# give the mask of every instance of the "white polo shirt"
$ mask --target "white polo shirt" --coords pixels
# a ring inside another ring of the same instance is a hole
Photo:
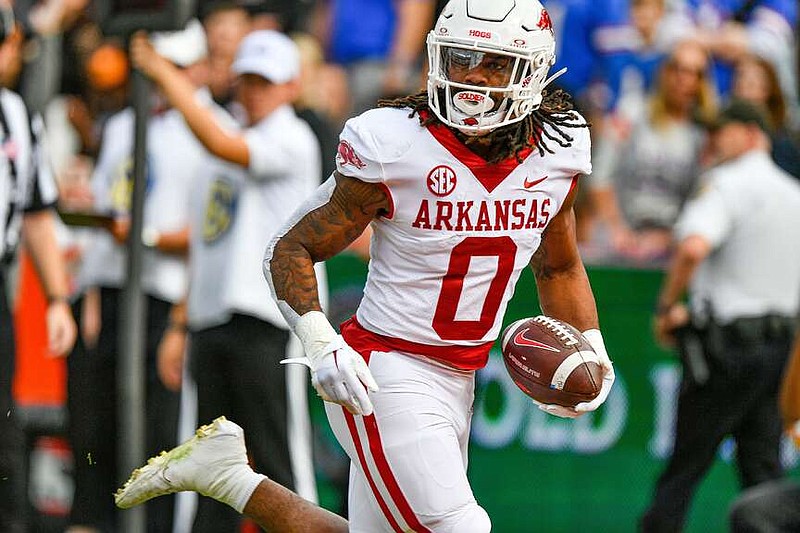
[[[148,124],[146,186],[144,212],[144,227],[164,233],[180,231],[189,224],[190,191],[196,186],[197,177],[208,158],[207,153],[188,127],[177,110],[171,110],[163,114],[151,117]],[[135,117],[132,109],[126,109],[107,121],[93,178],[96,210],[124,216],[130,212],[133,169],[133,150]],[[142,286],[145,293],[170,302],[180,301],[188,287],[186,259],[178,255],[163,253],[154,249],[144,249]],[[80,286],[122,287],[126,268],[125,246],[118,244],[108,232],[101,230],[87,252],[79,278]],[[211,102],[200,92],[197,96],[206,103]]]
[[[1,129],[2,139],[0,146],[0,258],[6,255],[12,256],[19,242],[23,213],[49,208],[55,204],[58,194],[46,148],[41,142],[44,132],[43,122],[38,115],[30,119],[24,103],[19,95],[6,89],[0,89],[0,102],[8,133]]]
[[[800,184],[791,176],[779,168],[765,152],[753,151],[708,171],[707,184],[698,195],[688,203],[676,226],[676,235],[680,240],[692,235],[701,236],[711,244],[713,252],[699,267],[691,282],[691,297],[693,310],[702,315],[705,302],[709,302],[717,320],[724,324],[738,318],[772,314],[795,316],[800,305]]]
[[[267,283],[262,274],[261,263],[267,245],[272,235],[319,184],[320,155],[317,141],[308,125],[297,117],[290,106],[283,106],[255,125],[243,131],[249,150],[250,165],[247,169],[217,159],[203,168],[204,183],[194,196],[192,211],[191,274],[188,314],[189,325],[194,329],[202,329],[225,323],[233,313],[251,315],[285,329],[289,329],[271,296]],[[326,292],[325,279],[320,265],[318,272],[321,295]]]

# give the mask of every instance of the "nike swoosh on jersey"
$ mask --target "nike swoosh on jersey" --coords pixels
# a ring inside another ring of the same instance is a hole
[[[526,177],[525,181],[524,179],[524,187],[527,189],[531,188],[540,183],[546,180],[549,176],[543,176],[545,177],[535,180],[531,181]]]
[[[533,347],[555,352],[560,352],[560,350],[556,348],[540,342],[535,340],[529,339],[523,335],[530,329],[525,329],[525,330],[518,332],[515,336],[513,340],[514,343],[519,346],[526,346]]]

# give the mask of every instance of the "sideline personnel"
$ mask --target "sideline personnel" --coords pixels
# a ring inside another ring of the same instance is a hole
[[[686,366],[679,396],[674,449],[666,469],[657,482],[654,500],[640,523],[643,531],[680,531],[697,485],[712,464],[719,444],[728,435],[734,436],[737,446],[736,463],[743,488],[783,476],[778,452],[782,426],[777,400],[781,376],[789,352],[800,293],[800,226],[800,184],[770,160],[766,121],[759,108],[741,101],[735,101],[722,111],[714,125],[714,148],[721,163],[709,172],[705,188],[687,206],[675,229],[679,244],[660,295],[655,327],[658,340],[668,344],[676,331],[692,320],[708,373]],[[678,302],[690,284],[691,312]],[[681,344],[684,362],[692,359],[685,342]]]
[[[236,101],[244,111],[245,127],[234,132],[218,123],[211,111],[199,105],[177,69],[156,52],[142,33],[131,40],[131,62],[151,79],[183,117],[201,144],[214,156],[196,177],[196,191],[191,208],[189,291],[186,313],[190,335],[189,367],[198,387],[198,418],[205,421],[226,414],[239,420],[246,433],[254,465],[284,485],[304,491],[307,497],[315,497],[309,431],[290,435],[294,428],[309,427],[305,379],[297,380],[277,362],[290,355],[290,331],[275,302],[266,296],[268,289],[259,265],[267,241],[319,184],[320,155],[317,141],[308,125],[296,116],[291,105],[299,93],[300,56],[291,39],[272,30],[252,31],[240,44],[232,68],[237,77]],[[198,503],[194,533],[237,530],[241,518],[235,511],[204,497]]]
[[[15,349],[12,318],[7,297],[8,267],[14,258],[18,243],[22,240],[31,256],[48,300],[46,317],[50,352],[54,355],[63,355],[71,349],[76,336],[76,327],[69,308],[66,272],[56,240],[52,208],[57,198],[57,190],[40,141],[43,127],[40,117],[31,120],[20,96],[4,87],[0,92],[0,132],[2,139],[0,146],[0,531],[12,533],[25,531],[23,519],[25,506],[23,435],[16,422],[12,396]],[[3,35],[9,36],[16,31],[9,21],[14,21],[10,8],[0,8],[0,19],[10,27],[3,29]],[[3,48],[16,45],[8,38],[0,44],[0,57],[8,57],[8,51]],[[0,73],[8,68],[8,64],[0,63]]]
[[[116,530],[120,522],[108,495],[118,480],[118,386],[116,377],[121,368],[119,340],[124,301],[123,290],[127,276],[126,263],[130,220],[135,120],[133,108],[128,107],[106,120],[92,180],[96,211],[111,213],[115,217],[113,226],[96,233],[84,256],[78,278],[81,291],[99,291],[100,307],[100,326],[95,347],[91,348],[79,341],[68,360],[68,411],[70,419],[70,443],[75,457],[92,456],[93,461],[75,461],[74,473],[75,490],[70,516],[71,528],[95,532]],[[147,308],[144,328],[146,452],[152,454],[174,446],[177,434],[180,400],[179,387],[163,381],[157,368],[158,344],[174,326],[170,321],[171,306],[185,297],[187,282],[187,261],[189,226],[189,206],[195,178],[204,163],[205,152],[186,125],[181,114],[163,103],[163,97],[155,93],[148,120],[142,241],[144,245],[141,281]],[[203,88],[206,81],[206,38],[199,21],[193,21],[180,31],[160,33],[155,36],[156,46],[196,90],[199,101],[210,102],[210,96]],[[167,498],[147,507],[147,531],[152,533],[172,531],[174,498]]]

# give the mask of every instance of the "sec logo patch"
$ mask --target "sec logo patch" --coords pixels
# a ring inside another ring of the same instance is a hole
[[[427,176],[427,186],[430,192],[436,196],[441,197],[447,196],[455,190],[457,182],[457,178],[455,173],[449,166],[441,165],[432,169]]]

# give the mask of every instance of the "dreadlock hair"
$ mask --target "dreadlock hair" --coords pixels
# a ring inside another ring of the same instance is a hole
[[[541,105],[519,122],[494,129],[486,135],[486,140],[494,146],[499,147],[488,162],[494,164],[513,156],[519,162],[523,161],[522,153],[528,149],[536,149],[542,157],[546,152],[555,153],[548,145],[548,141],[552,141],[565,148],[570,146],[574,138],[564,130],[570,128],[590,128],[589,122],[578,120],[569,95],[560,88],[552,92],[544,91]],[[378,102],[378,107],[411,108],[410,118],[420,114],[420,123],[424,126],[441,122],[429,108],[427,91],[423,90],[415,94],[389,99],[383,99]],[[545,125],[549,126],[552,132],[547,129]]]

